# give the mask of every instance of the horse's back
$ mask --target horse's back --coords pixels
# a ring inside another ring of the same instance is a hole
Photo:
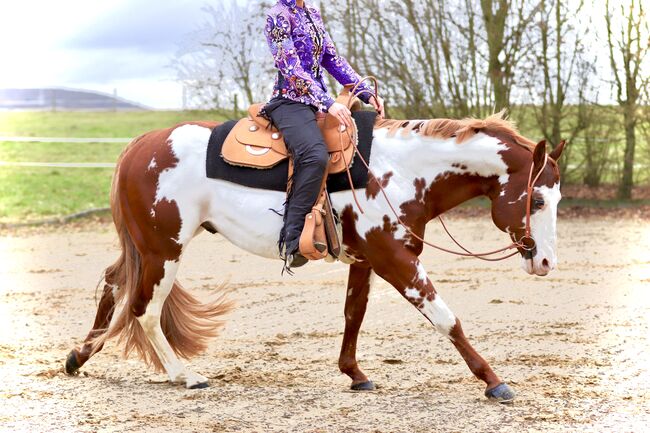
[[[181,127],[195,125],[211,131],[215,128],[220,125],[220,122],[206,121],[189,121],[182,122],[168,128],[152,130],[141,135],[134,139],[123,151],[118,162],[118,168],[121,173],[130,172],[132,169],[139,173],[144,173],[153,169],[159,168],[161,170],[152,170],[158,172],[171,167],[177,162],[170,141],[173,133]]]

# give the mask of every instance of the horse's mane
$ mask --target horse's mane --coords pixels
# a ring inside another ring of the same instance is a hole
[[[514,143],[531,150],[535,148],[535,143],[520,134],[513,122],[504,117],[504,110],[483,119],[468,118],[462,119],[447,119],[411,120],[378,119],[375,124],[375,128],[389,128],[387,136],[393,136],[401,129],[403,135],[407,135],[412,131],[423,136],[446,139],[455,137],[457,143],[462,143],[480,132],[497,137],[507,137]]]

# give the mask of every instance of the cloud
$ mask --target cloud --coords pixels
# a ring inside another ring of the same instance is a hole
[[[129,0],[117,4],[106,12],[80,27],[68,37],[59,43],[59,49],[66,52],[71,59],[75,59],[60,77],[65,83],[88,82],[110,83],[119,80],[146,79],[157,80],[174,78],[175,74],[169,67],[180,44],[208,18],[202,8],[206,5],[200,0],[176,0],[172,2],[162,2],[154,0]]]
[[[38,87],[61,86],[94,89],[111,93],[115,87],[121,96],[159,108],[180,107],[182,86],[175,81],[176,72],[169,67],[180,45],[210,17],[201,9],[208,4],[219,10],[232,0],[112,0],[105,2],[82,0],[22,0],[4,3],[0,16],[0,87]],[[41,12],[34,16],[35,9]]]
[[[62,42],[61,48],[77,50],[105,50],[109,52],[116,50],[126,50],[147,53],[173,53],[178,45],[188,33],[197,28],[199,24],[205,20],[202,8],[204,4],[200,1],[190,0],[176,0],[172,2],[164,2],[153,0],[126,1],[112,9],[108,13],[98,17],[80,29]]]

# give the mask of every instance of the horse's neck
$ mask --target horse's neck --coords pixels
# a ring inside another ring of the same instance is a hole
[[[371,168],[376,175],[381,176],[389,172],[394,173],[389,182],[395,182],[397,187],[392,190],[406,191],[403,198],[408,201],[410,192],[415,188],[415,196],[424,186],[426,197],[421,196],[422,212],[426,212],[428,217],[432,218],[474,197],[487,194],[508,181],[507,166],[500,153],[508,150],[507,146],[493,137],[480,133],[460,144],[456,143],[455,139],[439,139],[421,136],[413,133],[406,137],[401,136],[399,132],[393,137],[386,137],[386,129],[375,130],[371,161]]]

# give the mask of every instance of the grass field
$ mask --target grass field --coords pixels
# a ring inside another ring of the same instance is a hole
[[[226,114],[222,112],[206,111],[142,111],[140,112],[10,112],[0,113],[0,135],[7,136],[37,136],[60,137],[131,137],[136,136],[148,130],[163,127],[167,127],[179,122],[189,120],[220,120],[226,118]]]
[[[113,168],[54,168],[10,167],[0,167],[0,223],[34,220],[46,217],[64,215],[92,208],[108,206],[108,197]],[[34,112],[0,113],[0,136],[71,137],[111,137],[130,138],[152,129],[168,127],[185,120],[222,120],[227,117],[224,113],[200,111],[171,112]],[[44,143],[0,142],[0,161],[15,162],[115,162],[126,143]]]
[[[107,206],[113,168],[41,168],[0,166],[0,223],[23,222],[55,216],[61,216],[93,208]],[[191,111],[168,111],[156,112],[147,111],[143,112],[0,112],[0,136],[130,138],[153,129],[171,126],[179,122],[189,120],[222,120],[233,116],[225,112]],[[115,162],[126,143],[65,143],[63,139],[61,143],[0,142],[0,161],[18,162]],[[627,203],[594,199],[573,201],[574,205],[607,207],[649,204],[649,200],[645,199]],[[570,200],[562,202],[564,206],[573,204]],[[640,143],[640,152],[645,152],[645,147]]]

